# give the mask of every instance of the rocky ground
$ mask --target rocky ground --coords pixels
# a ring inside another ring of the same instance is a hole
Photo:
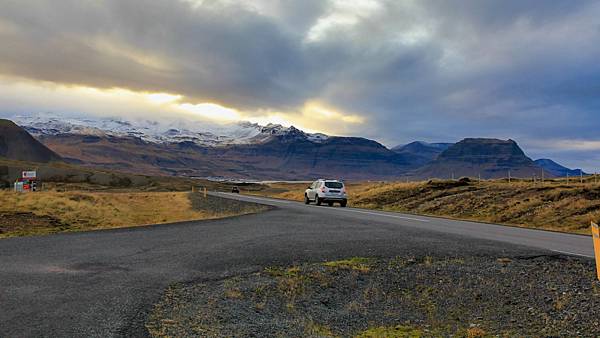
[[[435,256],[379,258],[356,257],[345,260],[283,267],[268,267],[260,271],[219,280],[198,281],[170,286],[151,314],[146,327],[153,336],[254,337],[418,337],[441,336],[475,337],[492,336],[546,336],[551,337],[598,336],[600,332],[600,284],[595,277],[593,261],[560,255],[501,257],[479,256]]]

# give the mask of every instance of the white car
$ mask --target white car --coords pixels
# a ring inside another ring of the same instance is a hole
[[[325,203],[332,207],[334,203],[340,203],[340,207],[346,207],[347,203],[347,193],[343,182],[336,180],[331,180],[319,179],[311,184],[305,192],[304,199],[305,204],[309,204],[313,200],[317,206]]]

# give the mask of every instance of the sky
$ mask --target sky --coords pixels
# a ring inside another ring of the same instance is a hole
[[[569,166],[600,172],[600,1],[570,0],[459,0],[455,1],[435,0],[262,0],[244,1],[222,0],[0,0],[0,116],[51,111],[53,115],[88,115],[176,119],[184,117],[225,123],[243,121],[292,125],[308,131],[367,137],[389,146],[420,140],[431,142],[454,142],[466,137],[491,137],[516,140],[531,158],[549,157]]]

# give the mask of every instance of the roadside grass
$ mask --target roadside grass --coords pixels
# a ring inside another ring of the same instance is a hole
[[[7,237],[45,234],[68,231],[75,231],[114,228],[216,218],[254,212],[254,208],[235,210],[199,210],[193,207],[189,197],[190,193],[182,192],[101,192],[79,191],[60,192],[56,191],[45,191],[33,193],[16,193],[9,191],[0,191],[0,238]],[[18,215],[52,220],[56,224],[52,226],[43,226],[24,218],[20,219]]]
[[[424,331],[408,326],[397,325],[392,327],[379,327],[371,328],[360,333],[355,338],[420,338],[424,336]]]
[[[483,181],[435,180],[420,182],[348,182],[349,206],[369,209],[391,211],[477,221],[583,234],[590,234],[590,222],[600,220],[600,184],[596,184],[589,177],[585,183],[576,183],[572,178],[568,185],[565,179],[547,180],[543,183],[520,180],[514,180],[509,183],[505,180],[489,180]],[[250,194],[301,201],[306,187],[306,183],[273,183],[260,190],[247,191]]]
[[[323,263],[323,266],[334,269],[341,269],[352,270],[357,271],[363,273],[368,273],[370,270],[370,264],[374,261],[370,258],[358,257],[354,257],[345,260],[331,261]]]

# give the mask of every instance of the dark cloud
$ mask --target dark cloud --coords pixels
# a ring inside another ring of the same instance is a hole
[[[368,122],[348,132],[378,139],[390,145],[420,139],[431,141],[454,141],[467,136],[489,136],[516,139],[539,155],[552,151],[552,142],[558,140],[598,140],[600,97],[600,20],[600,5],[595,1],[533,0],[394,1],[390,0],[350,2],[265,0],[248,2],[221,1],[125,0],[85,1],[80,0],[26,1],[0,0],[0,73],[59,83],[177,93],[192,102],[210,101],[249,111],[264,109],[296,112],[307,100],[320,100],[339,109],[364,116]],[[582,152],[561,151],[557,153],[568,164],[581,163]],[[545,139],[549,145],[547,151],[541,145]]]

